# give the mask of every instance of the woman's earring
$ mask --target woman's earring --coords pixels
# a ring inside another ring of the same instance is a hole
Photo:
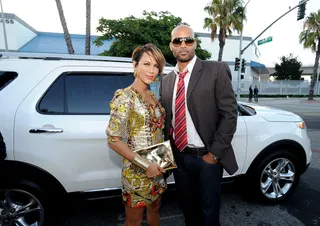
[[[133,75],[135,76],[133,77],[137,77],[137,72],[135,70]]]
[[[160,74],[158,74],[154,79],[153,81],[156,82],[158,82],[160,78]]]

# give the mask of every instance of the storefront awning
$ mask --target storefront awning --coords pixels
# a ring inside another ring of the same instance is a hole
[[[250,66],[252,70],[259,74],[269,74],[269,72],[265,66],[265,65],[254,61],[250,61]]]

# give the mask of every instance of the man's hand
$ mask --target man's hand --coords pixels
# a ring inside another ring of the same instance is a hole
[[[208,154],[204,155],[202,158],[204,161],[210,164],[217,164],[218,162],[219,161],[215,160],[213,154],[212,155],[209,151]]]

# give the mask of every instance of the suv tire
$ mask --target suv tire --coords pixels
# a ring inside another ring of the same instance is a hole
[[[51,225],[53,222],[51,218],[51,212],[49,206],[49,197],[45,196],[46,192],[44,188],[42,188],[37,184],[28,180],[20,180],[16,182],[9,180],[5,179],[3,185],[0,185],[0,225],[3,223],[10,225],[15,223],[16,221],[20,221],[21,225],[33,225],[44,226]],[[1,206],[1,204],[2,203],[5,205]]]
[[[253,198],[257,198],[262,201],[269,203],[276,203],[284,199],[289,195],[290,195],[297,185],[300,179],[299,165],[296,157],[292,153],[287,150],[277,150],[266,156],[257,163],[257,167],[253,167],[249,172],[246,178],[245,188],[246,198],[252,199]]]

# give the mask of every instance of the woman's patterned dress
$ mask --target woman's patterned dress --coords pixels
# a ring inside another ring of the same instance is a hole
[[[110,120],[106,132],[108,136],[108,142],[113,142],[121,140],[128,145],[131,150],[139,149],[163,142],[163,131],[165,115],[165,111],[160,104],[152,91],[149,91],[156,104],[152,105],[146,102],[138,91],[130,86],[124,89],[120,89],[116,91],[114,97],[110,103]],[[158,198],[167,188],[167,184],[162,176],[154,179],[149,179],[146,175],[144,170],[124,158],[122,168],[122,190],[123,200],[125,204],[134,208],[144,207],[150,204]]]

